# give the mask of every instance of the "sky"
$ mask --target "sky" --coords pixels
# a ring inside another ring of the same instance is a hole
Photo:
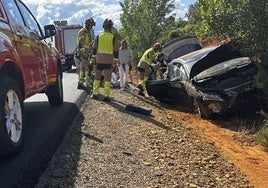
[[[119,29],[121,25],[120,22],[120,15],[122,12],[119,2],[121,2],[124,0],[21,0],[26,4],[33,14],[37,19],[41,26],[52,23],[58,20],[67,20],[68,24],[78,24],[82,25],[86,19],[91,17],[95,19],[96,25],[94,29],[96,34],[102,30],[102,24],[106,17],[112,19],[116,28]],[[184,18],[190,4],[194,4],[195,0],[175,0],[175,8],[176,18]]]

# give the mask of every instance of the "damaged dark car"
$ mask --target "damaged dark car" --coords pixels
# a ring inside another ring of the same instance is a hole
[[[198,113],[200,117],[207,119],[216,114],[225,115],[223,114],[242,113],[245,111],[258,109],[259,99],[261,92],[254,84],[254,77],[258,71],[255,63],[251,62],[250,58],[243,56],[240,51],[230,44],[222,44],[224,45],[202,48],[186,54],[170,61],[168,65],[165,79],[159,80],[148,80],[146,83],[146,88],[149,95],[160,101],[165,102],[185,108],[195,113]]]

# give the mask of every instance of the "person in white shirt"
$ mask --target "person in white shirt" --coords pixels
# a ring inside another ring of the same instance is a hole
[[[119,62],[119,67],[118,67],[120,79],[120,86],[121,90],[124,90],[126,88],[127,84],[127,77],[129,72],[129,68],[131,64],[132,58],[132,53],[130,48],[129,48],[127,43],[126,40],[122,40],[121,42],[121,46],[119,50],[119,54],[118,58]]]
[[[120,84],[119,78],[118,67],[116,63],[114,63],[112,67],[111,81],[112,87],[113,88],[119,88]]]

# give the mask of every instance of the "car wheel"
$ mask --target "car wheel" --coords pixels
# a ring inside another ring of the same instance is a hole
[[[199,116],[200,117],[206,119],[208,119],[212,117],[212,112],[204,102],[202,99],[198,99],[194,100],[194,112],[196,112]]]
[[[56,84],[52,86],[51,86],[48,88],[46,93],[50,104],[53,105],[59,105],[63,103],[63,90],[62,79],[62,75],[60,71],[60,69],[58,69],[57,74],[56,80]]]
[[[22,148],[23,139],[24,131],[23,121],[24,117],[24,113],[23,98],[20,90],[16,82],[10,78],[6,76],[0,76],[1,83],[0,86],[0,156],[9,156],[18,153]]]
[[[74,63],[75,65],[74,60],[68,59],[70,60],[66,60],[66,71],[68,71],[72,70],[72,66]]]

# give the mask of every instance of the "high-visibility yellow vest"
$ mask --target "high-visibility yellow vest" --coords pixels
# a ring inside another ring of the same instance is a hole
[[[90,40],[91,40],[89,36],[89,34],[86,28],[84,26],[78,33],[77,42],[78,48],[80,44],[81,46],[82,44],[81,48],[89,48]],[[82,38],[84,38],[83,40],[85,41],[81,41]]]
[[[149,53],[151,53],[155,54],[154,50],[152,49],[154,48],[150,48],[146,50],[142,56],[141,59],[142,60],[148,63],[149,64],[153,63],[152,62],[152,61],[148,56]]]
[[[98,46],[97,53],[113,54],[113,45],[114,35],[110,32],[105,31],[101,33],[100,33],[98,37]]]

